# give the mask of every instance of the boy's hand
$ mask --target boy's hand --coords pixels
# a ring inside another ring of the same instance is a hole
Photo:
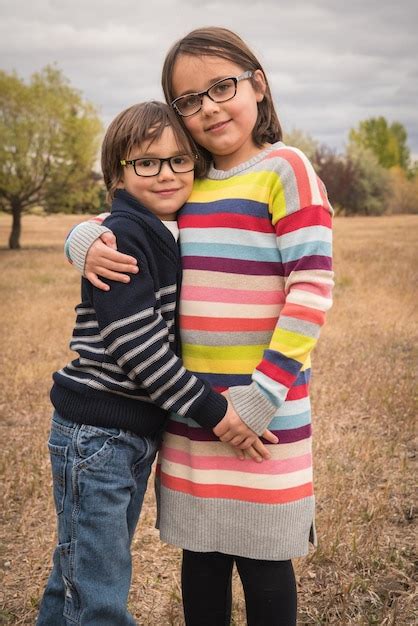
[[[100,280],[99,276],[119,282],[130,283],[130,277],[122,272],[134,273],[138,272],[137,260],[131,256],[123,254],[117,251],[116,238],[113,233],[106,232],[92,244],[87,253],[84,274],[87,279],[96,287],[107,292],[110,288],[107,284]]]

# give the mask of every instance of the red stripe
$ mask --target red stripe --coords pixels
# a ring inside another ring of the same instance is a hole
[[[180,315],[180,328],[192,330],[202,330],[223,332],[234,331],[250,331],[273,330],[277,322],[277,318],[264,318],[256,319],[234,318],[211,318],[196,316],[192,316]]]
[[[287,401],[304,399],[302,398],[308,397],[309,393],[309,389],[308,385],[298,385],[290,388],[286,398]]]
[[[160,470],[161,484],[170,489],[188,494],[196,497],[240,500],[246,502],[273,504],[282,504],[298,500],[313,495],[313,487],[312,483],[307,483],[296,487],[279,490],[271,490],[255,489],[237,486],[210,484],[207,485],[194,483],[192,481],[170,476]]]
[[[304,207],[304,209],[291,214],[279,220],[277,227],[277,232],[278,236],[306,227],[322,225],[331,229],[331,215],[324,207],[315,205],[315,206]]]
[[[274,229],[269,219],[265,218],[260,218],[238,214],[224,213],[218,213],[209,215],[185,215],[179,218],[179,229],[190,228],[205,228],[220,227],[247,230],[266,233],[274,233]]]
[[[286,303],[283,308],[281,312],[281,316],[291,317],[314,323],[322,326],[325,321],[325,313],[322,311],[308,307],[291,303]]]
[[[263,373],[268,377],[275,381],[279,382],[285,386],[289,388],[295,381],[297,377],[276,365],[266,360],[264,360],[255,368],[259,371]]]

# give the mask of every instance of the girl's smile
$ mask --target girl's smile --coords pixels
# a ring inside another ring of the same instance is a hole
[[[230,169],[246,161],[259,152],[260,148],[254,141],[252,133],[257,121],[258,105],[264,98],[265,86],[264,74],[259,70],[255,70],[253,79],[240,81],[237,86],[236,94],[233,98],[224,102],[215,102],[206,95],[203,96],[201,109],[193,115],[183,118],[184,123],[196,142],[211,153],[216,168],[226,170]],[[182,53],[175,62],[172,81],[174,97],[193,92],[203,92],[222,77],[238,76],[248,69],[228,60],[212,56],[194,56]]]

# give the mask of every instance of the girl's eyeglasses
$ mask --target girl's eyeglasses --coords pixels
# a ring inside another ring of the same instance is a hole
[[[203,101],[203,96],[208,96],[213,102],[220,103],[225,102],[231,99],[236,95],[238,82],[253,77],[253,71],[247,71],[236,77],[228,77],[216,82],[204,91],[186,94],[179,97],[171,102],[171,106],[176,110],[178,114],[184,117],[193,115],[201,109]]]
[[[124,159],[119,162],[123,166],[132,165],[137,176],[142,176],[146,177],[159,175],[162,168],[163,163],[167,162],[169,166],[174,173],[186,173],[194,170],[195,164],[198,157],[197,155],[193,157],[189,155],[185,154],[166,158],[146,158],[142,157],[135,159],[128,160]]]

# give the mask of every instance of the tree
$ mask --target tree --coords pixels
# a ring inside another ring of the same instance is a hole
[[[407,171],[410,164],[410,153],[407,143],[407,132],[403,125],[398,122],[394,122],[389,126],[387,120],[381,116],[377,118],[370,118],[360,122],[357,129],[352,129],[349,134],[350,142],[362,148],[371,150],[374,154],[382,167],[387,168],[398,166]]]
[[[46,211],[71,210],[85,201],[97,205],[93,198],[98,197],[99,189],[92,172],[97,153],[101,125],[96,111],[92,105],[84,100],[79,92],[73,88],[57,68],[48,65],[38,73],[34,73],[27,84],[14,73],[10,74],[0,71],[0,209],[12,214],[13,219],[9,247],[15,249],[20,248],[21,216],[35,206],[42,206]]]
[[[319,148],[318,141],[313,138],[302,130],[295,128],[290,131],[284,133],[284,141],[287,145],[296,147],[300,149],[307,156],[309,160],[313,161],[316,153]]]
[[[347,148],[346,159],[350,160],[355,171],[355,177],[347,198],[346,214],[382,215],[387,209],[390,186],[390,181],[388,172],[380,165],[374,153],[369,149],[360,146],[352,145]]]

